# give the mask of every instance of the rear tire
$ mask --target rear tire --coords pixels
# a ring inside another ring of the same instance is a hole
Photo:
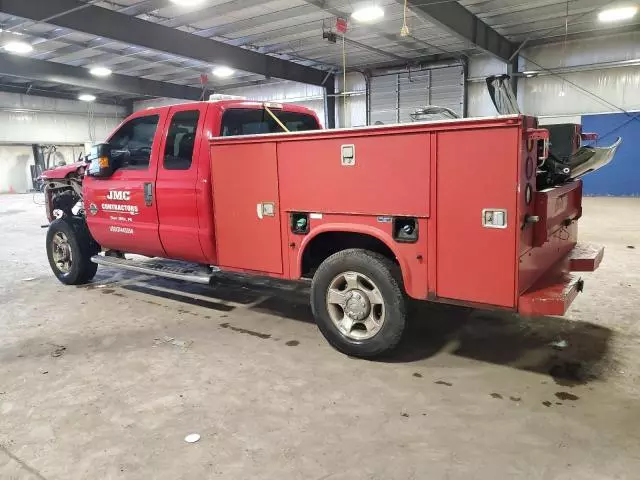
[[[400,341],[405,328],[407,315],[400,270],[396,264],[380,254],[360,249],[347,249],[330,256],[320,265],[313,278],[311,290],[311,306],[318,327],[329,343],[340,352],[355,357],[370,358],[387,353],[394,349]]]
[[[99,266],[91,261],[91,257],[99,252],[99,247],[91,236],[83,220],[62,218],[54,220],[49,226],[46,239],[46,250],[50,266],[55,276],[63,283],[67,285],[77,285],[86,283],[94,277]]]

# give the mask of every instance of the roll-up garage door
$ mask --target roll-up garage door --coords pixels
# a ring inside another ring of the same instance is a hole
[[[410,114],[417,109],[428,105],[445,107],[449,108],[462,117],[464,109],[464,70],[462,65],[451,66],[375,76],[371,80],[371,88],[370,92],[371,124],[378,122],[385,124],[396,123],[406,123],[411,121]]]

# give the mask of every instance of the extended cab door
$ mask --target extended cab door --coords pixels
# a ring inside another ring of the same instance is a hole
[[[83,193],[88,225],[93,236],[103,248],[113,249],[150,256],[166,256],[159,235],[157,205],[155,196],[155,183],[160,154],[162,136],[157,133],[163,130],[166,118],[166,111],[157,111],[152,113],[142,112],[121,125],[108,141],[120,153],[113,176],[105,179],[86,177],[83,183]]]
[[[201,103],[173,106],[169,111],[167,122],[168,126],[163,136],[162,155],[158,171],[156,187],[160,239],[168,257],[202,263],[206,263],[206,258],[202,250],[199,237],[199,223],[196,193],[198,177],[198,161],[203,154],[208,162],[208,139],[204,134],[204,125],[208,104]]]

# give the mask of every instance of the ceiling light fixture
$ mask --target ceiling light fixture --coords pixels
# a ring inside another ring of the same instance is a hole
[[[82,94],[78,96],[78,100],[86,102],[92,102],[96,100],[96,96],[95,96],[91,94]]]
[[[171,2],[177,5],[185,7],[189,7],[194,6],[200,4],[204,0],[171,0]]]
[[[626,6],[624,7],[620,7],[607,9],[602,11],[598,14],[598,19],[602,22],[613,22],[627,20],[633,18],[636,14],[638,10],[638,6]]]
[[[100,66],[97,66],[90,69],[90,73],[95,76],[100,77],[106,77],[110,75],[111,75],[112,71],[108,68]]]
[[[33,51],[33,46],[29,43],[18,41],[11,41],[3,46],[4,50],[11,53],[18,54],[27,54]]]
[[[357,9],[352,13],[351,17],[355,20],[359,22],[367,23],[371,23],[381,19],[384,15],[384,10],[380,6],[376,5],[369,5]]]
[[[234,70],[228,67],[224,66],[218,66],[213,69],[212,72],[216,77],[224,78],[232,76],[235,72]]]

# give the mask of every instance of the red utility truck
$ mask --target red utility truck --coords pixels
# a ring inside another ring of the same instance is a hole
[[[290,279],[311,279],[311,306],[320,331],[337,350],[354,356],[373,357],[396,347],[406,326],[406,297],[493,309],[505,309],[528,315],[563,315],[582,287],[582,280],[569,272],[595,271],[602,258],[603,248],[577,244],[577,222],[582,214],[582,181],[568,176],[560,184],[538,191],[536,180],[547,157],[548,131],[538,128],[536,118],[519,115],[322,131],[316,114],[304,107],[237,100],[185,104],[138,111],[125,120],[105,143],[95,146],[87,161],[45,172],[47,210],[50,223],[45,246],[53,273],[66,285],[91,281],[99,264],[207,284],[218,270]],[[125,253],[178,260],[184,263],[126,259]],[[594,150],[596,156],[612,156],[615,149]]]

